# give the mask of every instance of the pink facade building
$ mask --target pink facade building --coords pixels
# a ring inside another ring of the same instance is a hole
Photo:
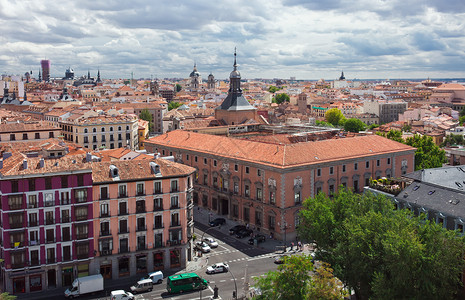
[[[0,161],[1,221],[1,258],[5,260],[1,267],[2,290],[14,294],[26,293],[64,286],[69,286],[76,277],[89,275],[94,254],[92,196],[92,170],[85,154],[63,156],[64,151],[57,157],[54,149],[44,150],[40,158],[37,152],[32,152],[27,155],[17,152],[4,152]]]
[[[164,159],[156,159],[151,161],[147,160],[118,161],[95,163],[92,171],[93,180],[94,214],[98,220],[94,225],[95,238],[94,246],[97,251],[97,255],[95,259],[96,273],[100,273],[106,278],[117,278],[134,275],[138,273],[143,274],[156,270],[178,269],[186,267],[186,261],[191,259],[191,243],[193,232],[193,204],[192,200],[194,168]]]

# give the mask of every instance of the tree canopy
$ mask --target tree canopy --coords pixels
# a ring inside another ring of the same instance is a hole
[[[333,108],[326,111],[325,116],[326,121],[334,125],[335,126],[344,124],[345,118],[341,111],[337,108]]]
[[[177,108],[182,105],[182,103],[176,102],[170,102],[168,105],[168,110],[176,109]]]
[[[465,141],[463,135],[459,135],[451,134],[450,135],[446,135],[441,146],[442,147],[448,147],[454,145],[465,145]]]
[[[357,132],[362,131],[366,129],[366,125],[360,120],[355,118],[353,118],[346,120],[344,123],[344,130],[346,131],[359,133]]]
[[[346,294],[339,281],[333,276],[332,271],[328,264],[323,263],[318,268],[313,265],[311,256],[301,255],[293,255],[284,259],[284,264],[280,265],[277,271],[270,271],[263,277],[258,278],[256,285],[261,291],[261,295],[255,296],[255,299],[271,300],[286,299],[292,300],[311,299],[322,299],[335,300],[343,299]]]
[[[454,231],[450,231],[435,223],[429,221],[422,216],[418,217],[411,214],[410,210],[395,210],[392,201],[380,195],[368,194],[356,194],[342,188],[331,199],[323,193],[319,193],[316,197],[307,199],[300,214],[299,236],[305,239],[314,241],[317,246],[316,258],[330,263],[334,270],[334,275],[355,292],[358,299],[453,299],[460,289],[461,283],[460,276],[465,266],[463,256],[465,248],[464,238]]]
[[[281,93],[276,95],[275,96],[273,99],[273,103],[281,104],[282,103],[291,101],[290,100],[290,96],[285,93]]]
[[[149,131],[152,132],[153,130],[153,120],[152,116],[148,110],[146,109],[143,109],[139,115],[140,120],[141,119],[149,122]]]
[[[445,151],[438,146],[433,141],[432,137],[426,136],[414,135],[413,137],[409,137],[404,143],[408,145],[417,148],[415,152],[415,170],[419,170],[424,169],[441,167],[446,162],[446,158]]]
[[[376,134],[387,138],[401,143],[405,143],[405,141],[402,136],[402,131],[398,130],[391,129],[388,133],[384,132],[377,131]]]
[[[279,90],[281,89],[275,86],[269,86],[268,90],[270,93],[274,93]]]

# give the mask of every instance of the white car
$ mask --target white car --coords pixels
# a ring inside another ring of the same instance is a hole
[[[226,263],[218,263],[208,267],[206,271],[207,274],[211,274],[227,272],[229,271],[229,265]]]
[[[218,247],[218,243],[212,238],[208,237],[207,237],[202,240],[210,246],[210,248],[216,248]]]
[[[195,247],[196,249],[201,251],[203,253],[207,253],[211,251],[211,248],[204,242],[197,242]]]

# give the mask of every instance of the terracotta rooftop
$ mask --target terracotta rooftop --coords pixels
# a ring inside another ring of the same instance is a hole
[[[53,126],[49,125],[47,122],[41,121],[37,121],[39,122],[23,123],[12,123],[0,124],[0,133],[4,133],[3,134],[7,133],[22,132],[20,133],[35,131],[43,131],[58,130],[62,130],[58,127]]]
[[[119,181],[150,178],[159,178],[152,171],[150,163],[152,161],[159,165],[161,174],[163,177],[184,176],[195,172],[195,168],[189,166],[163,159],[155,159],[151,160],[141,160],[121,161],[103,162],[93,163],[92,168],[93,183],[113,182],[117,182],[114,178],[110,176],[110,165],[115,165],[118,169]]]
[[[150,139],[145,141],[146,144],[156,143],[157,145],[202,152],[208,154],[218,155],[234,159],[238,159],[284,168],[326,162],[330,162],[335,160],[348,159],[404,151],[414,151],[415,148],[399,143],[377,135],[359,136],[348,138],[335,139],[282,145],[243,140],[229,137],[219,136],[176,130]]]

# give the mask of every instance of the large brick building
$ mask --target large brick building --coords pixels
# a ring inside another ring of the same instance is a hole
[[[370,178],[396,177],[414,170],[414,148],[376,135],[303,142],[295,142],[292,135],[273,135],[268,137],[258,137],[250,139],[220,136],[177,130],[146,140],[145,145],[148,152],[159,153],[163,156],[174,156],[177,161],[193,167],[197,170],[194,182],[194,204],[209,208],[221,215],[253,225],[262,232],[273,234],[276,238],[289,240],[297,238],[295,228],[299,224],[298,213],[305,198],[314,196],[320,191],[330,194],[342,185],[359,191],[368,184]]]

